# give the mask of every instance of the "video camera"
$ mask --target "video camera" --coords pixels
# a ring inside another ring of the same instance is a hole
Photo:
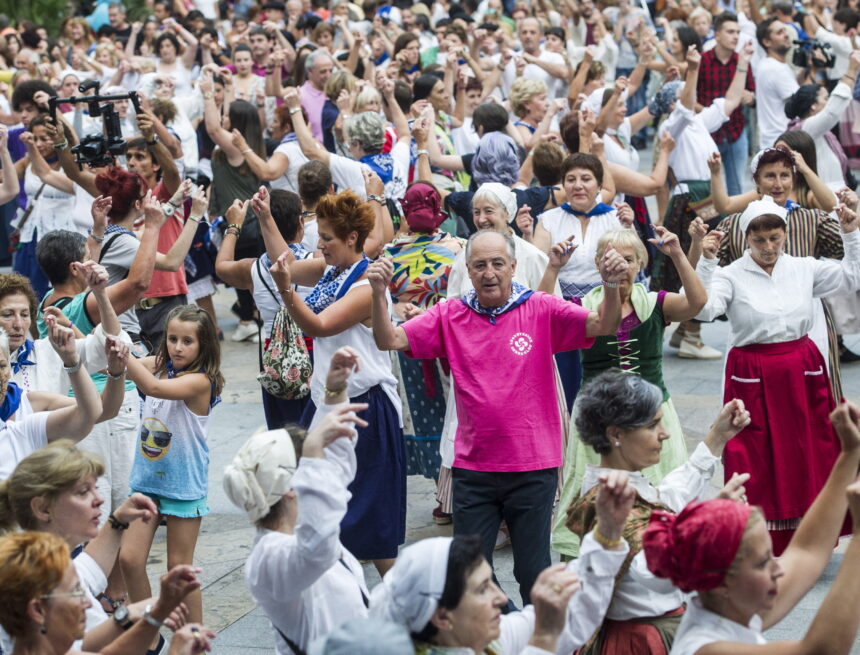
[[[809,38],[804,40],[794,40],[794,44],[798,46],[793,53],[792,62],[797,68],[809,68],[813,67],[819,69],[833,67],[837,58],[833,53],[830,44],[822,42],[818,40]]]
[[[90,118],[103,118],[103,134],[87,134],[71,150],[80,169],[86,164],[96,167],[113,165],[116,157],[125,153],[126,143],[122,136],[120,118],[111,101],[130,100],[138,114],[142,112],[138,95],[134,90],[126,94],[100,95],[100,81],[90,80],[80,84],[78,88],[83,95],[94,89],[93,94],[66,98],[50,97],[49,102],[49,110],[52,118],[56,118],[59,102],[73,104],[81,102],[87,103]]]

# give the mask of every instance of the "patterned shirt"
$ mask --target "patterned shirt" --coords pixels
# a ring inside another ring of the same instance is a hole
[[[716,98],[725,97],[738,65],[738,54],[734,52],[725,64],[717,57],[714,48],[702,54],[697,87],[697,102],[707,108]],[[731,142],[737,141],[746,125],[741,105],[731,115],[729,121],[711,135],[717,144],[721,144],[727,139]],[[746,90],[756,91],[751,69],[747,70]]]

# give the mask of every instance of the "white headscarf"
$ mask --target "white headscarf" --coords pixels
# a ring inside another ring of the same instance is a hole
[[[590,110],[595,116],[599,115],[603,107],[603,101],[606,90],[613,91],[615,86],[604,86],[593,91],[582,103],[581,108]],[[628,94],[626,89],[619,98],[619,102],[626,102]]]
[[[427,625],[436,609],[445,587],[449,551],[453,539],[449,537],[437,537],[422,540],[402,550],[393,567],[387,572],[382,581],[372,590],[370,602],[370,613],[372,617],[394,622],[406,626],[412,633],[420,632]]]
[[[223,488],[232,502],[247,513],[251,521],[255,522],[266,516],[271,508],[291,487],[291,480],[297,464],[295,451],[287,430],[280,429],[265,432],[252,436],[238,451],[231,464],[225,468],[223,478]]]
[[[774,202],[771,196],[763,196],[761,200],[751,202],[744,211],[739,218],[740,231],[745,234],[751,222],[758,217],[765,215],[774,215],[781,219],[786,224],[787,210]]]
[[[498,202],[508,215],[508,222],[511,223],[515,220],[517,213],[517,203],[516,196],[510,188],[502,184],[495,182],[483,183],[477,190],[474,197],[485,192],[490,193]]]

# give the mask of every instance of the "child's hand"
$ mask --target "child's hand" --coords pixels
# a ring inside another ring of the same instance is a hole
[[[105,343],[105,352],[107,360],[107,371],[110,376],[117,377],[125,373],[127,366],[130,352],[128,345],[117,337],[108,334]]]
[[[331,359],[330,366],[326,380],[325,385],[328,390],[334,391],[346,388],[349,378],[354,371],[358,371],[360,367],[360,359],[358,353],[351,347],[346,346],[337,350],[333,355]]]

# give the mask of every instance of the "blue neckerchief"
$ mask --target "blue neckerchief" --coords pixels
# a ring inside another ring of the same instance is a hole
[[[495,317],[512,310],[525,302],[535,292],[514,281],[512,285],[511,295],[505,303],[499,307],[491,308],[487,308],[480,305],[477,299],[477,294],[474,288],[461,297],[462,302],[477,313],[489,316],[489,320],[492,325],[496,324]]]
[[[312,291],[308,295],[305,300],[309,308],[316,314],[320,313],[337,300],[344,296],[355,281],[363,275],[369,265],[370,260],[362,254],[362,258],[351,266],[341,271],[334,267],[329,267]]]
[[[786,199],[785,205],[785,209],[789,212],[796,210],[801,208],[801,206],[797,203],[790,199]]]
[[[810,36],[806,33],[802,26],[795,22],[791,22],[790,25],[795,28],[797,32],[799,41],[806,41],[810,40]]]
[[[7,390],[2,405],[0,405],[0,420],[7,421],[18,409],[21,403],[23,390],[14,382],[11,381],[7,383]]]
[[[522,121],[517,121],[513,124],[516,126],[522,126],[528,129],[531,134],[534,134],[536,131],[536,127]]]
[[[375,66],[379,66],[387,60],[389,59],[389,57],[388,53],[384,51],[380,57],[373,62]]]
[[[404,72],[407,74],[411,74],[417,72],[421,71],[420,70],[419,66],[417,64],[412,67],[408,70]]]
[[[168,379],[172,379],[185,372],[188,369],[182,369],[176,370],[171,360],[168,360],[165,365]],[[211,391],[209,405],[210,409],[221,402],[221,397],[215,395],[214,386],[214,382],[210,382],[211,386]],[[205,374],[205,370],[201,369],[197,372]]]
[[[16,351],[16,361],[11,362],[12,369],[15,374],[19,373],[24,366],[31,366],[36,364],[28,358],[33,349],[34,343],[31,339],[27,339],[22,346],[19,347]]]
[[[283,137],[280,143],[282,145],[287,143],[296,142],[297,142],[297,137],[295,133],[291,132]]]
[[[613,211],[613,207],[601,202],[597,204],[594,208],[587,212],[581,212],[573,209],[568,202],[564,202],[561,207],[565,212],[579,217],[590,218],[594,216],[601,215]]]
[[[296,259],[303,259],[308,258],[309,252],[305,246],[300,242],[298,243],[289,243],[287,244],[290,249],[293,253]],[[271,263],[266,253],[267,266],[271,266]]]
[[[378,153],[364,156],[360,160],[360,162],[367,165],[379,176],[383,184],[387,184],[392,180],[393,174],[393,157],[389,154]]]
[[[110,234],[119,233],[128,234],[132,236],[136,237],[135,233],[127,228],[114,224],[109,224],[106,228],[104,234]]]

